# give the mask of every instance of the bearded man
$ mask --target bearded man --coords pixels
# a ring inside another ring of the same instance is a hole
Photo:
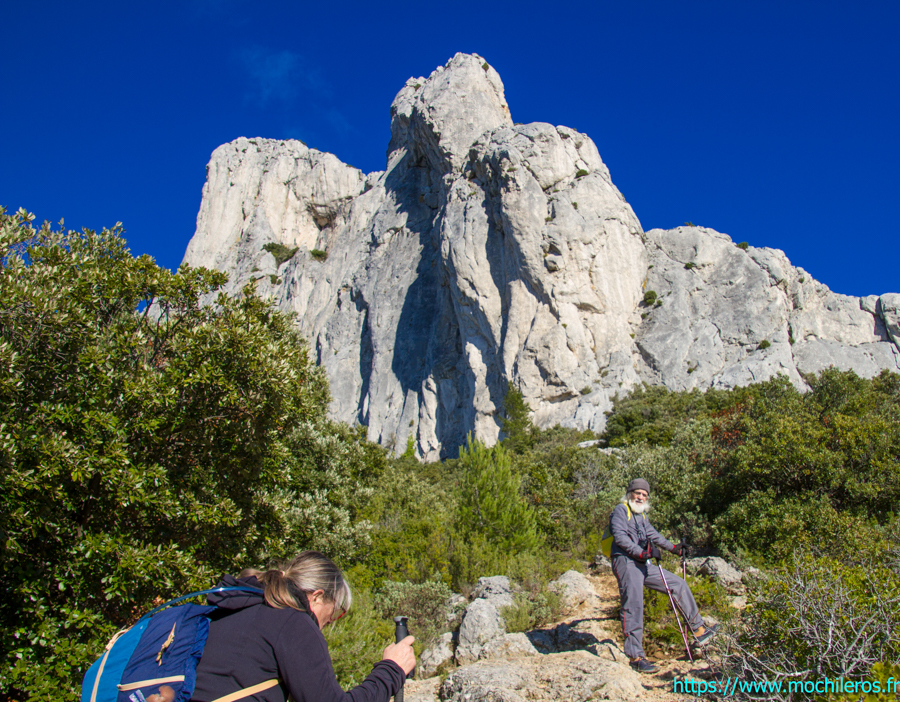
[[[683,579],[665,570],[648,567],[650,558],[660,559],[660,548],[681,556],[682,544],[674,545],[658,533],[650,523],[646,515],[650,507],[649,499],[650,487],[646,480],[639,478],[631,481],[622,502],[615,507],[610,518],[610,530],[614,539],[611,549],[612,568],[617,580],[620,595],[622,624],[625,638],[625,651],[633,668],[642,673],[655,673],[659,668],[646,659],[642,644],[643,632],[644,586],[665,594],[667,584],[677,605],[693,633],[696,643],[703,645],[717,633],[717,625],[707,627],[699,613],[694,597]]]

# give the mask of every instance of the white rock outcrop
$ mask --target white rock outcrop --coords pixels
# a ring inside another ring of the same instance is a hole
[[[589,599],[595,597],[596,593],[589,579],[577,570],[569,570],[548,584],[548,589],[560,595],[565,608],[573,609]]]
[[[573,129],[541,123],[513,125],[500,76],[480,56],[459,54],[426,78],[409,79],[393,101],[386,171],[366,174],[299,142],[242,138],[217,148],[210,161],[197,227],[183,260],[228,272],[232,294],[254,279],[258,291],[293,313],[331,382],[333,418],[366,426],[369,439],[403,450],[411,438],[421,459],[431,460],[454,453],[470,431],[490,444],[500,435],[497,415],[510,382],[523,393],[539,426],[558,424],[601,430],[613,396],[644,380],[674,389],[736,386],[784,373],[800,387],[803,374],[836,365],[870,377],[883,369],[900,370],[900,294],[856,299],[832,293],[774,249],[738,248],[726,235],[696,226],[646,232],[616,186],[591,139]],[[652,289],[663,304],[645,305],[643,296]]]

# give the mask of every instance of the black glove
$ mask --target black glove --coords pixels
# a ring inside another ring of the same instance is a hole
[[[679,543],[674,545],[672,549],[672,553],[679,556],[682,556],[684,552],[686,547],[684,543]]]
[[[653,558],[657,559],[661,558],[661,553],[659,549],[656,545],[648,544],[645,548],[645,550],[640,553],[637,559],[641,562],[645,562]]]

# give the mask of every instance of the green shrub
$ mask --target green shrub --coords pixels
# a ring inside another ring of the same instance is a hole
[[[895,574],[874,560],[857,564],[798,552],[784,566],[761,583],[737,627],[717,642],[726,674],[745,680],[786,681],[800,682],[842,678],[852,680],[870,679],[875,665],[896,666],[900,663],[900,641],[896,634],[900,627],[900,581]],[[793,696],[786,691],[771,698],[784,701]]]
[[[276,263],[276,267],[280,267],[285,262],[292,258],[296,253],[299,250],[298,247],[291,248],[283,244],[274,242],[269,242],[263,246],[263,249],[274,256]]]
[[[246,288],[238,300],[221,296],[214,305],[199,303],[226,281],[223,273],[185,268],[174,274],[155,265],[150,257],[131,257],[118,227],[98,233],[53,231],[48,224],[35,232],[26,213],[8,216],[0,210],[0,405],[0,521],[3,531],[0,625],[9,635],[0,639],[0,697],[76,700],[82,674],[113,634],[154,603],[204,586],[222,574],[290,554],[309,543],[309,523],[347,524],[341,539],[348,554],[365,534],[350,524],[354,516],[328,496],[345,488],[337,454],[329,460],[329,475],[290,438],[301,430],[334,448],[342,443],[323,420],[329,399],[324,375],[310,360],[292,322]],[[318,497],[304,503],[302,485]]]
[[[772,344],[767,339],[763,339],[759,344],[757,349],[762,350],[769,348]]]
[[[514,604],[501,609],[501,613],[508,633],[527,632],[557,621],[561,616],[563,608],[560,595],[553,592],[544,590],[534,593],[514,593]]]
[[[582,395],[586,395],[591,393],[592,391],[592,387],[590,386],[585,386],[580,390],[580,394]]]
[[[576,173],[575,178],[577,179],[589,175],[589,171],[588,171],[584,169],[579,169]]]
[[[529,551],[537,547],[541,541],[538,536],[534,510],[522,496],[522,477],[513,468],[509,454],[501,443],[489,448],[469,435],[467,446],[460,449],[459,463],[460,477],[460,496],[456,525],[462,537],[482,536],[489,542],[511,552]]]
[[[327,251],[316,249],[310,249],[310,255],[314,260],[322,262],[326,261],[328,257]]]
[[[426,647],[441,633],[446,630],[450,613],[449,602],[452,593],[447,584],[439,580],[431,580],[421,583],[384,581],[376,594],[375,603],[376,609],[382,617],[388,620],[395,616],[401,615],[408,616],[410,632],[414,634],[422,647]]]
[[[453,546],[452,529],[458,496],[454,488],[455,478],[447,464],[422,465],[412,456],[389,459],[371,494],[362,507],[359,516],[373,525],[370,532],[371,544],[363,557],[356,558],[350,572],[353,582],[361,586],[376,588],[384,580],[424,582],[437,573],[448,583],[451,579],[450,558]]]
[[[684,265],[685,270],[691,270],[695,268],[696,268],[696,264],[693,262],[689,262]]]
[[[652,306],[656,302],[658,297],[656,292],[652,290],[649,290],[644,293],[643,301],[646,306]]]
[[[749,243],[747,242],[741,242],[735,245],[737,246],[737,247],[745,251],[749,249]]]

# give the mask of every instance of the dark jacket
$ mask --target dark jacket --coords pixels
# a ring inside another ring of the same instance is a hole
[[[626,555],[636,560],[646,548],[647,544],[652,542],[663,549],[669,551],[673,550],[673,544],[659,534],[650,523],[645,514],[636,514],[632,512],[629,520],[629,510],[626,504],[622,503],[615,507],[610,517],[610,530],[614,538],[610,556]]]
[[[289,694],[295,702],[387,702],[401,686],[405,677],[401,668],[394,662],[380,661],[360,685],[345,693],[337,682],[324,636],[313,614],[290,608],[277,609],[265,604],[262,594],[243,592],[226,592],[209,595],[209,602],[221,608],[211,619],[209,636],[197,669],[197,681],[192,700],[207,702],[276,677],[281,681],[280,685],[256,694],[252,699],[267,702],[284,702]],[[247,585],[260,588],[261,584],[253,577],[239,580],[227,575],[219,586]]]

